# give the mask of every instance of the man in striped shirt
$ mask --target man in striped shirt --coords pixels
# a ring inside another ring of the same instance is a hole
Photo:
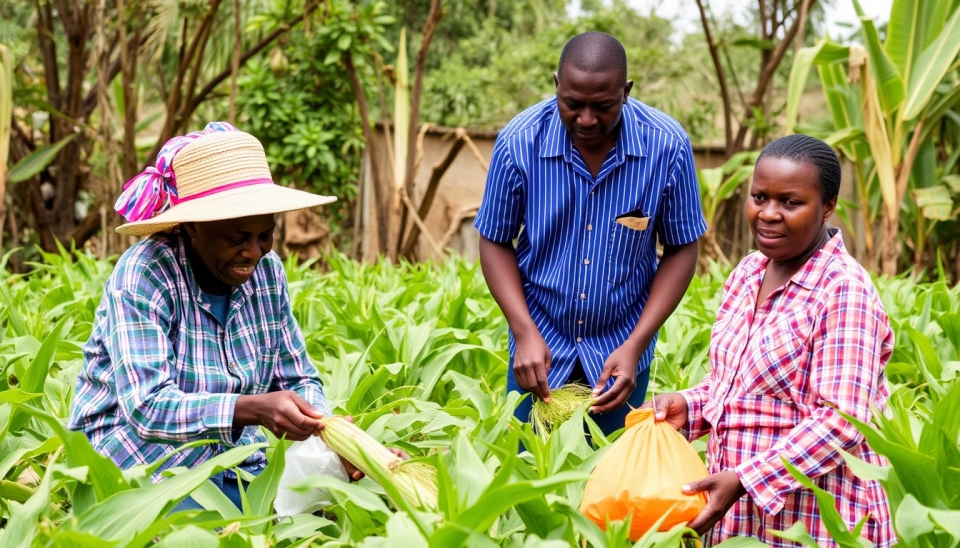
[[[528,391],[546,402],[552,390],[572,380],[593,385],[596,401],[591,411],[606,434],[623,426],[626,413],[643,402],[658,330],[679,302],[695,271],[698,238],[706,229],[700,205],[695,168],[689,139],[678,123],[657,110],[628,97],[633,83],[627,79],[626,55],[620,42],[607,34],[592,32],[576,36],[564,46],[555,80],[557,95],[522,112],[501,131],[496,143],[482,203],[474,224],[481,234],[480,258],[484,276],[510,327],[511,372],[508,376],[508,390]],[[515,413],[523,421],[529,414],[531,399],[524,399]],[[657,239],[664,248],[658,264]]]

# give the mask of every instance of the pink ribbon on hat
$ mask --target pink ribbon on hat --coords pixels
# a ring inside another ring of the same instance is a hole
[[[123,191],[114,205],[114,209],[129,222],[143,221],[155,217],[179,202],[176,184],[176,178],[172,166],[174,158],[186,145],[204,135],[216,132],[240,131],[229,123],[223,122],[210,122],[203,130],[172,138],[166,142],[157,157],[155,166],[149,166],[126,183]]]

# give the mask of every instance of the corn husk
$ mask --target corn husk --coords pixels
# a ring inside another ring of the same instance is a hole
[[[588,386],[577,383],[570,383],[550,392],[550,402],[545,402],[539,399],[534,400],[531,411],[529,421],[540,438],[545,441],[549,440],[550,433],[572,417],[578,409],[593,398],[592,389]]]
[[[427,464],[415,462],[411,463],[403,460],[353,423],[340,416],[330,416],[320,419],[324,426],[318,433],[326,445],[369,477],[373,479],[388,476],[406,503],[418,507],[435,511],[437,507],[438,491],[435,469]]]

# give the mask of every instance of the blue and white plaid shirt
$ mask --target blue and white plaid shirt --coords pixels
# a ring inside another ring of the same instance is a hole
[[[663,113],[631,98],[623,107],[618,139],[595,178],[591,175],[557,113],[556,97],[532,106],[513,119],[497,136],[483,199],[474,223],[481,235],[494,242],[507,243],[517,238],[516,254],[528,307],[553,356],[547,379],[552,389],[565,383],[578,357],[591,384],[595,384],[607,357],[628,338],[640,318],[657,265],[656,242],[676,246],[694,242],[706,229],[700,205],[699,190],[690,141],[681,126]],[[649,228],[640,231],[615,221],[618,216],[649,217]],[[644,371],[652,360],[656,337],[638,363],[638,372]],[[515,341],[511,332],[510,345],[511,363],[515,350]]]
[[[99,453],[109,456],[121,469],[153,462],[174,451],[181,443],[197,440],[217,440],[215,444],[188,449],[174,455],[162,468],[196,465],[231,446],[267,441],[257,427],[232,428],[235,403],[239,396],[292,389],[324,414],[330,413],[317,373],[308,356],[303,335],[293,315],[283,265],[273,251],[262,258],[250,280],[232,291],[226,326],[219,324],[195,280],[179,234],[156,234],[136,244],[124,253],[106,284],[90,338],[84,348],[85,364],[77,380],[68,428],[83,431]],[[265,459],[261,451],[246,462],[261,465]]]

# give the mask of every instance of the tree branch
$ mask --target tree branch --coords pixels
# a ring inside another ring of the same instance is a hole
[[[416,143],[420,106],[427,53],[435,31],[443,15],[441,7],[441,0],[432,0],[424,27],[423,34],[415,65],[414,82],[410,98],[410,120],[408,132],[408,143]],[[405,177],[404,186],[409,196],[413,194],[414,180],[415,151],[412,147],[408,147],[405,169]],[[397,238],[397,249],[401,246],[406,225],[407,209],[403,209],[401,216]]]
[[[424,195],[417,210],[416,214],[419,219],[425,219],[429,213],[441,179],[466,143],[465,137],[466,131],[462,128],[458,128],[453,142],[444,157],[434,166]],[[421,230],[419,224],[413,224],[401,250],[401,255],[412,261],[414,258],[412,253],[415,246]]]
[[[319,6],[321,2],[316,2],[312,4],[300,14],[276,29],[256,44],[242,54],[239,59],[239,65],[242,66],[250,59],[268,46],[281,35],[286,32],[299,23]],[[227,68],[215,76],[194,96],[185,112],[187,117],[192,114],[214,89],[230,76],[231,69]]]
[[[708,47],[720,87],[724,116],[725,149],[728,157],[732,154],[731,148],[733,144],[732,127],[732,109],[727,82],[722,63],[719,56],[718,47],[713,37],[703,0],[696,0],[700,15]]]
[[[374,133],[369,120],[369,111],[361,83],[355,66],[350,51],[344,52],[343,62],[348,73],[357,103],[365,142],[365,146],[370,167],[370,176],[374,192],[374,200],[378,211],[381,211],[386,198],[381,187],[381,173],[379,167]],[[387,241],[387,231],[389,220],[378,217],[377,223],[379,251],[382,253],[386,251]]]

